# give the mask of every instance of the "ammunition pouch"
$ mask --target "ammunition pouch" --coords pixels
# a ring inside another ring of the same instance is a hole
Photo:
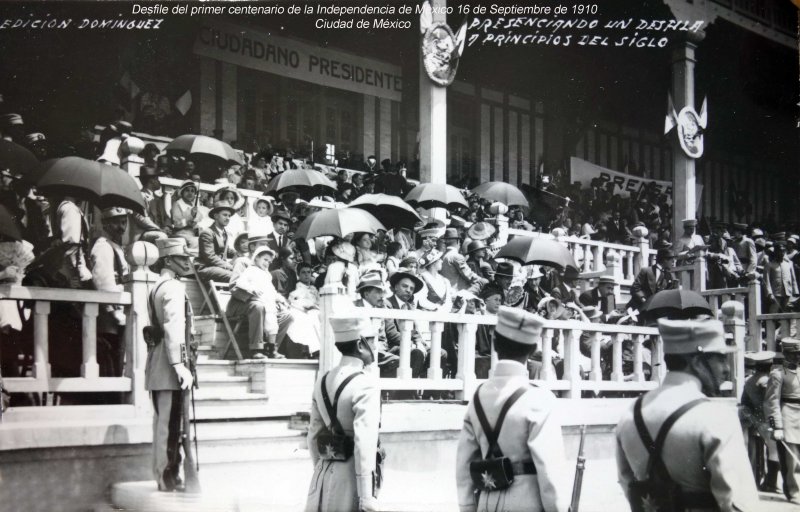
[[[354,442],[353,438],[343,435],[336,434],[329,431],[326,431],[319,434],[316,439],[319,455],[322,460],[343,462],[349,460],[352,456],[354,452]]]
[[[489,458],[471,462],[469,468],[471,478],[475,487],[483,492],[488,492],[506,489],[514,482],[514,473],[511,461],[508,457],[500,457],[498,458]]]
[[[163,331],[156,325],[152,325],[143,327],[142,332],[144,340],[149,350],[151,350],[163,341]]]

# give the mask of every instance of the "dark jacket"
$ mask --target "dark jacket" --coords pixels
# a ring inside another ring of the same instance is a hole
[[[219,267],[224,269],[231,270],[233,266],[227,260],[236,256],[232,237],[228,236],[227,245],[227,250],[225,250],[225,238],[213,227],[201,231],[199,238],[199,254],[198,258],[199,268],[212,267]]]
[[[628,304],[629,307],[639,308],[644,304],[647,299],[659,291],[677,288],[678,283],[671,272],[662,272],[657,282],[655,274],[655,266],[652,267],[645,267],[640,270],[631,287],[631,300]]]

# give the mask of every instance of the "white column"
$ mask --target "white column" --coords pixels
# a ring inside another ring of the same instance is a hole
[[[446,183],[447,175],[447,89],[434,83],[428,76],[423,64],[420,49],[419,72],[420,97],[419,101],[420,135],[420,182]],[[447,4],[446,0],[431,0],[431,5],[434,9],[433,22],[446,22],[445,8]]]

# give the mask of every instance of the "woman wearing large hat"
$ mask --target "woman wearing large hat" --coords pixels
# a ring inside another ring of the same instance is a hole
[[[436,249],[430,249],[423,254],[419,261],[419,267],[421,270],[419,276],[422,280],[424,284],[425,296],[419,302],[421,308],[433,311],[449,311],[454,292],[451,284],[449,280],[440,274],[443,262],[443,253]]]
[[[172,205],[171,212],[172,236],[186,239],[187,243],[190,248],[197,246],[197,230],[200,224],[203,220],[203,216],[198,207],[198,197],[199,189],[197,183],[191,180],[186,180],[180,186],[176,194],[177,198]]]
[[[335,261],[328,265],[324,282],[325,285],[338,284],[344,287],[347,292],[346,298],[352,301],[358,299],[356,290],[358,282],[358,268],[355,263],[356,253],[355,247],[349,242],[343,239],[337,238],[330,243],[327,249],[328,253],[335,257]]]

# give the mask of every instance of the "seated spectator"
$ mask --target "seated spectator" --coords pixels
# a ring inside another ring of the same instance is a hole
[[[491,356],[495,326],[479,323],[476,333],[475,360],[475,368],[476,378],[483,379],[488,378],[491,362]],[[483,314],[487,314],[496,315],[502,303],[504,295],[503,290],[494,283],[490,283],[483,288],[479,294],[479,298],[485,306],[485,310],[478,310]]]
[[[362,274],[372,268],[380,267],[379,258],[375,251],[373,251],[373,235],[369,233],[361,232],[354,234],[351,242],[356,249],[356,263],[359,269],[359,273]]]
[[[265,246],[267,245],[267,236],[257,235],[249,235],[247,238],[247,255],[236,257],[232,263],[232,273],[230,283],[233,283],[244,270],[252,264],[252,255],[258,247]]]
[[[198,187],[194,181],[186,180],[180,186],[177,193],[177,199],[173,201],[171,211],[172,236],[186,239],[188,248],[197,247],[197,228],[203,218],[198,209],[198,203],[197,199]]]
[[[391,277],[400,268],[402,259],[404,258],[405,252],[401,243],[393,241],[387,244],[387,257],[385,263],[385,267],[388,277]]]
[[[504,261],[499,263],[495,271],[494,280],[490,282],[503,292],[503,302],[505,305],[506,298],[514,278],[514,265],[510,262]]]
[[[390,280],[393,295],[384,301],[384,307],[402,310],[417,310],[417,305],[413,295],[423,288],[422,280],[405,269],[399,269]],[[410,362],[413,378],[422,377],[426,364],[425,364],[430,348],[424,341],[417,330],[413,328],[411,336],[412,347],[410,357]],[[400,349],[401,335],[398,321],[387,319],[384,324],[389,350],[392,354],[400,356]]]
[[[520,207],[516,207],[508,213],[510,218],[509,225],[510,228],[528,231],[533,231],[534,229],[533,225],[526,221],[524,217],[524,212]]]
[[[360,298],[354,302],[354,306],[365,308],[385,308],[384,297],[387,292],[386,287],[379,272],[368,272],[362,276],[357,288]],[[399,364],[399,355],[391,353],[387,340],[385,328],[385,322],[379,321],[378,335],[376,338],[376,346],[377,360],[381,377],[395,378]]]
[[[355,264],[355,248],[351,243],[341,239],[334,239],[329,246],[329,251],[333,258],[333,262],[328,264],[324,281],[325,285],[336,283],[344,287],[346,291],[346,297],[343,297],[344,300],[354,300],[357,298],[356,289],[358,282],[358,270]]]
[[[628,240],[631,234],[626,225],[626,220],[621,217],[621,213],[619,210],[615,210],[612,214],[612,218],[607,221],[605,225],[605,235],[609,243],[626,244]]]
[[[199,247],[198,266],[197,270],[199,277],[205,281],[230,282],[233,266],[229,260],[235,256],[233,241],[225,229],[234,210],[231,204],[227,202],[220,202],[210,210],[209,215],[213,220],[212,226],[202,231],[199,238]]]
[[[579,279],[579,274],[577,270],[571,267],[568,267],[561,273],[559,281],[554,288],[550,292],[553,297],[559,300],[564,304],[573,303],[580,307],[584,307],[580,300],[579,291],[577,287],[577,282]]]
[[[542,279],[544,275],[538,265],[529,266],[529,274],[523,289],[523,299],[521,303],[521,307],[529,312],[538,313],[538,305],[543,299],[550,295],[541,286]]]
[[[292,242],[288,235],[292,222],[292,217],[288,210],[281,208],[274,211],[271,217],[274,229],[269,235],[269,245],[276,253],[282,248],[289,246]],[[279,263],[276,259],[273,263],[272,271],[278,268]]]
[[[280,353],[290,359],[307,359],[318,356],[320,348],[321,330],[319,312],[314,306],[312,297],[303,291],[295,290],[289,294],[288,299],[289,306],[286,312],[286,323],[285,334],[280,342]]]
[[[313,267],[310,263],[302,262],[297,265],[297,281],[295,290],[307,294],[312,304],[310,307],[314,308],[318,308],[320,299],[319,292],[314,283]]]
[[[466,263],[475,274],[480,276],[488,282],[494,279],[494,274],[495,272],[491,264],[486,260],[487,256],[487,247],[483,241],[478,240],[469,242],[466,252],[467,256]]]
[[[614,300],[615,293],[616,281],[613,276],[601,276],[598,280],[598,285],[582,293],[579,297],[580,302],[584,307],[597,306],[603,314],[607,315],[616,308]]]
[[[251,216],[248,220],[248,232],[269,235],[274,231],[273,222],[270,217],[274,211],[274,199],[270,196],[262,196],[257,199],[253,205],[255,216]]]
[[[297,275],[295,270],[297,266],[297,259],[294,250],[288,247],[283,247],[278,252],[278,257],[279,267],[272,271],[272,280],[276,290],[281,295],[288,298],[289,294],[295,290],[297,282]]]
[[[676,288],[678,286],[678,282],[672,274],[672,270],[675,264],[676,258],[675,252],[671,248],[658,249],[656,260],[656,264],[650,267],[645,267],[641,269],[634,280],[631,290],[631,299],[626,307],[634,309],[640,309],[650,297],[659,291]]]
[[[261,246],[254,251],[253,258],[253,264],[245,269],[242,273],[231,285],[231,297],[225,313],[228,317],[232,326],[236,324],[240,316],[247,316],[249,358],[280,358],[275,351],[275,344],[278,331],[277,309],[276,305],[277,295],[268,271],[269,265],[275,254],[268,246]],[[266,355],[261,352],[266,350]]]
[[[214,204],[221,202],[226,202],[232,205],[234,211],[226,228],[229,234],[234,237],[245,231],[245,226],[243,218],[243,208],[246,204],[244,196],[237,190],[235,186],[225,186],[215,191],[213,195]]]

